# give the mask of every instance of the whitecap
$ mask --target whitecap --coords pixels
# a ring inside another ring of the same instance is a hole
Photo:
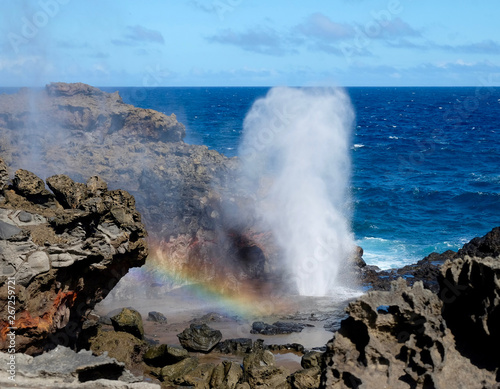
[[[366,146],[363,144],[354,144],[352,148],[352,149],[356,149],[361,148]]]

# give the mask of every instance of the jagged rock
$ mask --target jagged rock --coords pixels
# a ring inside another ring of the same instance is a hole
[[[257,340],[254,344],[254,350],[249,354],[245,356],[243,362],[244,380],[248,382],[251,388],[274,388],[281,389],[290,388],[287,378],[290,373],[285,367],[275,367],[275,357],[269,350],[265,350],[263,344],[263,340]]]
[[[272,324],[268,324],[260,321],[252,323],[252,329],[250,332],[253,334],[274,335],[281,334],[289,334],[295,332],[300,332],[306,327],[311,325],[304,324],[300,323],[284,322],[276,322]]]
[[[454,335],[441,315],[443,308],[443,300],[429,290],[424,288],[422,282],[416,282],[412,287],[408,287],[403,279],[398,279],[390,292],[370,292],[349,305],[347,310],[349,317],[343,321],[340,329],[329,343],[325,357],[325,369],[322,373],[321,388],[379,387],[404,388],[494,387],[496,373],[481,369],[470,360],[463,356],[461,350],[464,346],[455,341]],[[472,283],[480,281],[476,278]]]
[[[305,369],[313,368],[314,367],[319,367],[321,364],[321,360],[323,355],[324,354],[316,351],[308,351],[308,352],[304,354],[301,360],[301,366]]]
[[[189,350],[197,351],[208,352],[214,348],[218,344],[222,337],[221,331],[212,329],[205,324],[198,325],[193,323],[190,327],[186,329],[181,333],[177,335],[182,346]]]
[[[235,389],[239,383],[243,378],[243,371],[241,367],[238,363],[234,362],[227,361],[223,361],[216,366],[213,371],[210,381],[210,388],[227,389]]]
[[[82,203],[87,199],[89,194],[86,185],[82,183],[76,183],[66,175],[62,174],[60,175],[56,175],[49,177],[46,181],[48,186],[52,191],[59,202],[66,208],[74,209],[79,208]]]
[[[216,348],[219,352],[229,354],[245,354],[251,352],[253,343],[251,338],[237,338],[235,339],[227,339],[217,344]]]
[[[50,196],[50,192],[46,189],[44,181],[31,172],[23,169],[20,169],[15,172],[15,176],[13,180],[13,186],[14,190],[22,196],[32,199],[36,196]]]
[[[194,357],[188,357],[172,365],[168,365],[162,368],[160,372],[160,378],[164,381],[173,382],[177,379],[182,377],[194,369],[198,366],[198,359]]]
[[[466,256],[465,257],[446,262],[442,268],[442,274],[439,281],[441,287],[440,292],[440,297],[444,303],[442,313],[444,319],[455,338],[455,347],[475,365],[482,368],[497,372],[497,379],[500,383],[500,355],[498,351],[500,347],[500,257],[473,258]],[[482,240],[473,239],[474,244],[468,245],[475,248],[473,252],[478,253],[480,247],[482,253],[498,250],[490,239],[494,234],[496,242],[500,229],[495,229]],[[490,248],[485,248],[486,244]]]
[[[3,188],[7,186],[9,180],[9,176],[7,166],[2,158],[0,158],[0,191],[4,189]]]
[[[275,359],[274,354],[270,351],[264,349],[263,341],[259,339],[254,343],[254,347],[251,353],[245,356],[243,360],[243,368],[246,378],[248,375],[248,373],[251,369],[259,367],[266,366],[272,367],[275,363]]]
[[[473,239],[467,243],[458,251],[456,256],[459,258],[463,258],[467,256],[472,257],[477,257],[481,258],[490,257],[498,257],[500,254],[500,227],[496,227],[489,232],[483,237],[477,237]]]
[[[175,385],[188,386],[197,389],[210,389],[210,381],[215,365],[211,363],[205,363],[197,366],[182,376],[174,380]]]
[[[298,343],[289,343],[285,344],[274,344],[266,346],[266,349],[273,351],[286,352],[290,352],[291,351],[300,353],[304,352],[304,346]]]
[[[150,347],[143,357],[144,361],[149,365],[155,367],[162,367],[168,365],[174,364],[180,361],[189,357],[187,350],[181,348],[164,345],[161,345]]]
[[[90,172],[103,178],[112,187],[124,187],[136,197],[137,205],[152,236],[151,242],[165,258],[177,258],[168,265],[172,271],[193,267],[205,274],[217,274],[221,279],[214,283],[226,289],[235,290],[239,285],[238,280],[279,271],[276,249],[272,247],[273,238],[259,231],[243,230],[232,225],[229,211],[226,216],[222,209],[238,209],[247,198],[228,188],[238,167],[238,159],[228,158],[205,146],[184,144],[185,127],[173,115],[167,116],[162,113],[125,104],[118,93],[107,93],[86,84],[51,83],[42,91],[25,90],[16,94],[0,95],[0,153],[11,166],[23,165],[23,156],[18,150],[35,151],[32,165],[26,167],[46,177],[63,172],[74,181],[85,182]],[[65,203],[92,212],[100,212],[102,201],[96,203],[95,196],[100,197],[99,193],[89,194],[90,198],[80,203],[82,187],[78,185],[76,193],[67,193]],[[115,293],[125,296],[138,288],[126,289],[126,282]],[[97,183],[91,180],[87,184],[87,191],[102,189],[93,188]],[[119,211],[112,214],[119,220],[127,216]],[[226,259],[235,265],[227,267]],[[12,199],[14,193],[5,194]]]
[[[167,318],[162,313],[154,311],[148,313],[148,317],[147,320],[161,323],[167,323]]]
[[[109,356],[125,364],[128,369],[133,370],[141,364],[143,356],[148,347],[146,342],[143,341],[131,334],[126,332],[122,332],[108,331],[101,328],[97,328],[94,336],[92,336],[87,340],[87,344],[90,350],[96,355],[101,355],[105,353]]]
[[[103,204],[98,208],[85,210],[69,209],[70,203],[58,204],[52,195],[45,188],[43,181],[28,171],[18,170],[12,186],[4,189],[5,197],[0,203],[0,268],[0,305],[5,305],[8,297],[7,286],[7,277],[14,277],[16,284],[16,344],[17,350],[34,353],[60,345],[71,345],[75,343],[83,323],[95,304],[104,298],[130,267],[142,265],[148,253],[144,238],[146,234],[130,195],[122,191],[102,191],[88,199]],[[0,315],[0,326],[7,322],[8,312],[4,310]],[[6,335],[0,334],[0,349],[5,349]],[[120,223],[115,216],[119,211],[126,215]],[[60,194],[68,196],[63,187]]]
[[[66,388],[97,389],[101,388],[146,389],[160,389],[159,385],[142,382],[141,378],[134,377],[129,371],[125,370],[124,364],[106,356],[94,356],[90,351],[81,351],[77,353],[68,348],[60,346],[50,352],[34,357],[23,354],[15,354],[16,368],[15,386],[19,388]],[[13,382],[9,380],[6,369],[0,369],[0,386],[5,387],[12,387]],[[2,366],[6,366],[12,354],[0,353],[0,359]]]
[[[392,281],[400,277],[404,278],[409,286],[413,285],[416,281],[422,281],[425,287],[437,293],[439,290],[438,278],[440,274],[442,265],[448,260],[453,261],[460,258],[465,258],[466,256],[484,258],[489,256],[494,257],[500,256],[500,227],[496,227],[482,237],[477,237],[473,239],[456,252],[448,250],[440,254],[433,252],[415,264],[408,265],[401,268],[384,271],[367,266],[361,270],[360,278],[364,284],[371,286],[373,290],[389,290]]]
[[[321,370],[319,366],[315,366],[302,370],[300,370],[294,373],[289,377],[289,381],[291,385],[292,389],[316,389],[320,387]]]
[[[249,384],[251,388],[262,388],[285,389],[290,389],[291,387],[287,379],[290,373],[289,370],[282,366],[278,367],[274,366],[261,366],[257,367],[253,367],[247,371],[247,379]]]
[[[115,331],[121,331],[129,333],[142,340],[144,337],[144,330],[143,326],[142,317],[138,311],[127,308],[123,308],[120,313],[110,318]]]

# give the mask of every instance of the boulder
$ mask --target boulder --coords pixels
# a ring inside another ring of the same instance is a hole
[[[315,366],[302,370],[300,370],[290,375],[288,380],[291,385],[292,389],[316,389],[320,387],[321,370],[319,366]]]
[[[163,366],[174,364],[180,361],[189,357],[187,350],[177,347],[167,346],[169,345],[162,345],[154,346],[150,347],[144,355],[143,359],[145,363],[151,366],[156,367],[165,367]]]
[[[120,313],[110,318],[115,331],[121,331],[129,333],[142,340],[144,337],[144,330],[143,326],[142,317],[138,311],[131,309],[127,308],[123,308]]]
[[[322,359],[323,353],[322,353],[315,351],[309,351],[305,353],[301,359],[301,366],[305,369],[307,369],[315,367],[320,367]]]
[[[167,323],[167,318],[162,313],[154,311],[148,313],[148,317],[147,320],[150,321],[161,323]]]
[[[63,174],[48,177],[46,181],[48,186],[52,191],[59,202],[61,204],[66,208],[74,209],[79,207],[89,196],[87,185],[74,182],[71,178]]]
[[[209,352],[218,344],[222,337],[222,333],[218,330],[214,330],[205,324],[198,325],[193,323],[190,327],[186,329],[181,333],[177,335],[180,342],[183,347],[189,350],[205,352]]]
[[[251,352],[253,343],[252,339],[248,338],[237,338],[235,339],[227,339],[219,343],[216,347],[217,351],[227,354],[234,354],[238,355],[245,354]]]
[[[211,378],[215,365],[211,363],[203,363],[205,364],[200,364],[180,377],[175,379],[174,382],[176,385],[192,387],[198,389],[210,389],[210,382]]]
[[[141,365],[144,353],[145,353],[148,347],[147,343],[133,335],[129,333],[120,331],[118,332],[97,328],[94,335],[88,338],[86,346],[96,355],[103,355],[105,352],[110,357],[115,359],[125,364],[126,367],[131,370],[137,370]]]
[[[238,384],[242,381],[243,377],[243,371],[239,363],[227,361],[223,361],[216,366],[213,370],[212,375],[210,381],[210,388],[229,389],[235,389]]]
[[[198,366],[198,359],[194,357],[188,357],[174,364],[163,367],[160,371],[160,380],[174,383],[173,382],[177,379],[181,378],[187,374]]]

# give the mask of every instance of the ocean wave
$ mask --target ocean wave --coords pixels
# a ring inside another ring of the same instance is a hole
[[[366,146],[363,144],[354,144],[352,148],[352,149],[356,149],[361,148]]]

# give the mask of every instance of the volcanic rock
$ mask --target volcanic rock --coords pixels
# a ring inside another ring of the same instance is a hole
[[[144,337],[144,330],[143,326],[142,317],[139,312],[128,308],[123,308],[121,312],[115,316],[111,317],[112,324],[115,331],[121,331],[129,333],[142,340]]]
[[[229,354],[245,354],[251,352],[253,344],[252,339],[248,338],[237,338],[235,339],[227,339],[217,344],[216,348],[219,352]]]
[[[171,272],[196,270],[201,279],[212,280],[226,290],[236,290],[240,279],[264,277],[273,272],[279,272],[277,251],[272,238],[261,231],[251,231],[251,223],[236,225],[234,215],[250,197],[231,189],[238,162],[204,146],[184,144],[185,127],[173,115],[167,116],[162,113],[125,104],[118,93],[108,93],[81,83],[70,84],[51,83],[42,91],[23,90],[16,94],[0,96],[0,155],[4,156],[9,166],[24,166],[45,177],[63,173],[74,181],[85,182],[89,171],[103,178],[111,188],[124,187],[137,198],[137,206],[152,237],[151,241],[156,250],[155,257],[159,262],[140,271],[152,271],[158,266],[167,266]],[[58,191],[59,179],[50,178],[50,182],[59,202],[66,207],[78,209],[82,201],[87,204],[84,208],[99,208],[103,204],[90,201],[99,194],[87,194],[82,186],[74,184],[70,191],[63,179],[65,198]],[[37,196],[54,195],[45,191],[41,181],[29,180],[20,172],[17,192],[26,198],[28,190],[33,202]],[[132,286],[128,289],[126,283],[121,283],[115,293],[127,297],[138,290]],[[87,191],[102,190],[94,186],[99,183],[88,181]],[[250,222],[255,215],[246,215]],[[166,288],[172,287],[166,278]]]
[[[303,324],[299,323],[285,322],[276,322],[272,324],[268,324],[260,321],[252,323],[252,329],[250,332],[253,334],[274,335],[281,334],[289,334],[295,332],[300,332],[306,327],[312,325]]]
[[[215,330],[211,328],[205,324],[198,325],[193,323],[190,327],[186,329],[181,333],[177,335],[182,346],[189,350],[197,351],[208,352],[214,348],[218,344],[222,337],[220,330]]]
[[[148,346],[146,342],[129,333],[121,331],[116,331],[118,332],[98,328],[95,333],[95,334],[87,339],[87,347],[96,355],[103,355],[105,352],[109,356],[125,364],[126,368],[132,371],[141,370],[141,367],[143,356],[148,348]]]
[[[43,181],[30,172],[18,169],[12,184],[4,189],[5,196],[0,202],[0,271],[0,305],[7,305],[8,285],[15,286],[16,310],[16,351],[37,352],[55,347],[59,344],[72,345],[76,341],[83,323],[95,304],[104,298],[130,267],[143,265],[148,252],[144,238],[146,234],[139,214],[134,207],[129,194],[123,191],[102,191],[97,195],[91,195],[75,208],[69,208],[69,203],[60,204],[52,194],[46,190]],[[67,177],[67,186],[61,187],[61,195],[70,196],[72,192],[65,193],[64,188],[73,188],[77,185]],[[6,328],[8,312],[6,308],[0,314],[0,323]],[[6,349],[5,331],[0,332],[0,349]],[[117,213],[127,215],[121,219],[115,218]],[[96,207],[88,206],[89,202],[100,205]]]
[[[8,170],[7,166],[2,158],[0,158],[0,191],[8,184],[9,178]]]
[[[211,363],[203,363],[205,364],[200,364],[180,377],[175,379],[174,382],[176,385],[192,387],[193,388],[210,388],[209,384],[212,376],[215,365]]]
[[[500,291],[498,259],[465,258],[464,260],[447,261],[443,266],[439,293],[435,294],[416,281],[410,288],[402,278],[393,283],[391,291],[370,292],[349,305],[347,309],[349,317],[342,322],[340,329],[328,344],[321,381],[321,388],[385,387],[404,388],[495,387],[498,377],[499,366],[496,351],[500,327],[498,323],[498,298]]]
[[[243,371],[239,363],[228,361],[223,361],[214,368],[212,374],[210,381],[210,388],[230,389],[234,389],[238,383],[242,381],[243,375]]]
[[[160,377],[162,381],[174,382],[177,379],[181,378],[188,373],[194,369],[198,366],[198,359],[194,357],[188,357],[174,364],[163,367],[160,372]]]
[[[148,313],[148,317],[147,320],[150,321],[161,323],[165,323],[167,322],[167,318],[161,313],[159,312],[153,311]]]
[[[322,355],[324,354],[316,351],[310,351],[306,353],[302,357],[301,361],[301,365],[304,369],[308,369],[312,367],[318,367],[321,365]]]
[[[15,355],[16,366],[15,387],[20,388],[59,388],[63,389],[70,388],[92,389],[96,388],[151,389],[159,389],[159,385],[142,382],[141,378],[134,377],[129,371],[125,370],[124,364],[106,356],[94,356],[90,351],[81,351],[77,353],[66,347],[59,346],[53,350],[36,357],[18,353],[16,354],[0,353],[0,359],[2,366],[6,366],[12,355]],[[13,382],[8,379],[7,369],[0,369],[0,386],[5,387],[12,387]]]
[[[465,258],[466,256],[484,258],[489,256],[494,258],[500,256],[500,227],[496,227],[482,237],[477,237],[473,239],[456,252],[448,250],[440,254],[433,252],[415,264],[407,265],[401,268],[384,271],[367,266],[360,271],[359,276],[363,283],[375,290],[389,290],[392,282],[400,277],[404,278],[409,286],[413,285],[416,281],[422,281],[425,287],[437,293],[439,289],[438,279],[441,272],[442,265],[448,260],[452,261]]]
[[[317,366],[297,371],[288,378],[288,380],[291,385],[292,389],[316,389],[320,387],[321,370],[319,366]]]
[[[174,364],[180,361],[189,357],[187,350],[178,347],[174,347],[162,344],[157,346],[150,347],[147,351],[143,356],[144,362],[151,366],[156,367],[162,367],[168,365]]]

